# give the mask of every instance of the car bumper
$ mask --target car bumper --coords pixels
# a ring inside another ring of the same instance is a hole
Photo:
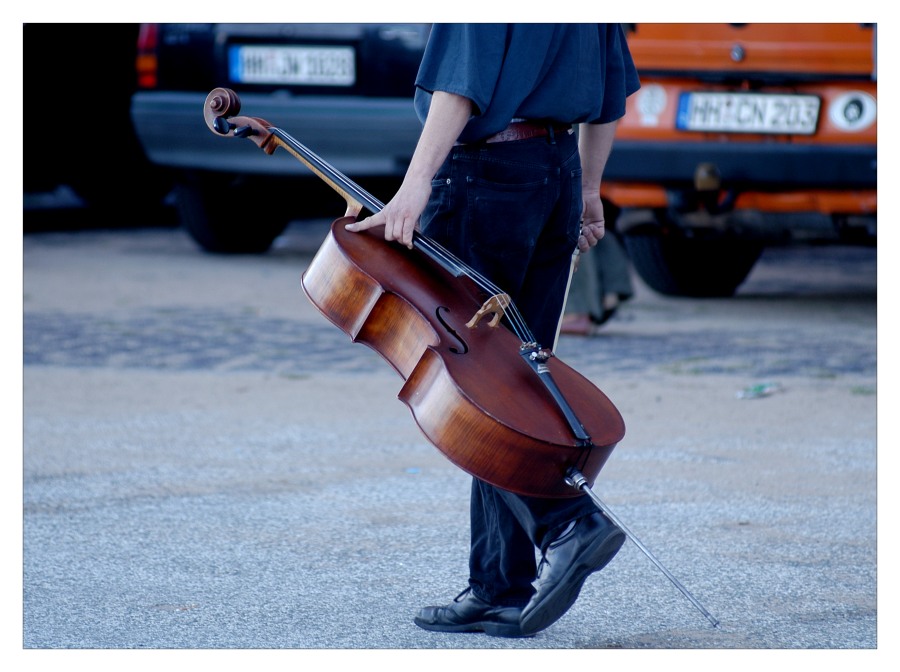
[[[725,188],[781,189],[814,188],[837,189],[855,189],[876,188],[876,147],[867,145],[807,145],[780,143],[761,144],[753,143],[674,142],[665,144],[617,139],[604,172],[604,180],[654,183],[678,188],[693,183],[698,166],[715,166]]]
[[[383,99],[313,96],[305,97],[241,94],[241,114],[261,118],[287,132],[344,174],[371,176],[400,176],[405,172],[421,131],[421,125],[415,114],[411,99]],[[277,152],[269,157],[251,142],[217,136],[207,128],[203,116],[206,93],[138,92],[132,97],[131,116],[136,133],[150,161],[158,165],[174,168],[249,174],[284,175],[310,174],[307,168],[286,152]]]

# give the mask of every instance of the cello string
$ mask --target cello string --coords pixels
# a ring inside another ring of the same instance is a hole
[[[505,294],[503,290],[477,271],[461,261],[438,243],[417,232],[415,236],[419,242],[428,247],[432,253],[451,260],[465,269],[465,274],[476,282],[482,290],[492,295]],[[508,317],[514,332],[524,344],[534,343],[534,338],[516,304],[510,298],[510,304],[503,310]]]
[[[284,143],[300,157],[312,164],[313,169],[325,178],[334,181],[339,192],[345,192],[355,197],[374,214],[383,209],[384,204],[364,189],[352,181],[307,147],[282,130],[271,126],[268,130]],[[414,245],[455,275],[465,275],[474,281],[480,289],[491,295],[506,294],[503,290],[480,273],[465,263],[440,244],[415,230],[414,235]],[[534,343],[534,338],[516,304],[510,299],[509,305],[504,309],[515,334],[525,344]]]
[[[484,276],[461,261],[448,250],[435,241],[417,232],[413,235],[415,241],[421,249],[430,255],[438,257],[464,269],[465,274],[469,277],[485,292],[492,295],[505,294],[500,288]],[[515,304],[510,300],[509,305],[503,310],[507,314],[514,332],[522,342],[530,342],[534,338],[529,338],[530,333]]]

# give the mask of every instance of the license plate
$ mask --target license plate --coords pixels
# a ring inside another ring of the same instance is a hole
[[[776,134],[793,134],[810,135],[815,133],[819,114],[820,100],[817,96],[788,94],[763,94],[720,92],[693,92],[681,94],[676,119],[676,127],[681,130]]]
[[[229,70],[231,81],[252,84],[280,84],[342,86],[352,86],[356,80],[354,48],[350,47],[290,47],[255,45],[232,46],[229,52]]]

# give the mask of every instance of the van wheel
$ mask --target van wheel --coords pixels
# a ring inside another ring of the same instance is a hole
[[[760,242],[729,236],[717,231],[686,230],[675,227],[664,227],[654,223],[638,225],[628,230],[623,237],[625,246],[636,272],[650,288],[664,295],[703,298],[732,296],[749,274],[765,247]]]
[[[175,188],[176,207],[183,227],[200,247],[207,252],[229,254],[260,254],[268,251],[274,241],[287,227],[289,218],[283,209],[271,202],[276,199],[263,198],[242,178],[196,173],[189,173],[180,177]]]

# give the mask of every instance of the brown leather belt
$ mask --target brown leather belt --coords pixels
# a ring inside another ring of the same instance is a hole
[[[564,124],[556,122],[517,121],[511,123],[506,129],[486,138],[473,143],[464,143],[468,144],[496,143],[523,140],[538,137],[543,137],[551,134],[572,132],[571,124]]]

